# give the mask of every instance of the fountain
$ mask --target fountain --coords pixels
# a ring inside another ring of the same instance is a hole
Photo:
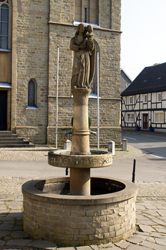
[[[129,182],[107,177],[103,178],[99,177],[90,177],[90,168],[109,167],[112,163],[112,154],[105,151],[90,151],[89,138],[90,133],[88,123],[88,99],[90,92],[90,84],[93,78],[94,73],[95,51],[92,28],[89,24],[86,28],[83,24],[80,24],[75,35],[71,40],[70,48],[74,51],[74,58],[71,85],[71,91],[73,95],[74,103],[74,109],[71,152],[66,150],[59,150],[48,153],[48,160],[49,164],[55,167],[70,168],[70,177],[51,178],[43,180],[33,180],[26,183],[22,186],[24,200],[23,204],[24,208],[23,223],[24,231],[35,239],[42,239],[54,242],[59,246],[74,246],[98,244],[113,242],[128,238],[135,232],[135,202],[137,191],[135,184]]]

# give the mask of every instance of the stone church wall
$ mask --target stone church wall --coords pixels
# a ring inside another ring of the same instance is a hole
[[[17,36],[16,40],[17,64],[17,107],[16,130],[17,134],[34,142],[35,143],[46,143],[47,111],[48,73],[48,22],[49,4],[47,0],[42,1],[32,0],[27,1],[23,0],[18,0],[17,26]],[[28,83],[30,79],[34,79],[36,83],[37,87],[37,101],[38,109],[29,109],[25,107],[28,103]]]
[[[71,119],[73,115],[73,100],[71,96],[70,87],[72,68],[72,61],[73,55],[69,48],[70,44],[70,39],[74,36],[76,29],[73,24],[75,9],[74,11],[75,0],[66,1],[46,0],[41,1],[33,0],[26,1],[24,0],[18,0],[17,37],[17,108],[16,133],[30,140],[35,143],[41,143],[55,144],[55,126],[56,104],[56,82],[57,52],[57,46],[59,46],[59,89],[58,93],[59,97],[58,102],[58,146],[62,146],[65,139],[72,139],[70,135],[65,136],[63,132],[71,130]],[[121,1],[99,0],[99,18],[100,28],[94,28],[94,37],[98,44],[100,53],[100,144],[106,146],[110,140],[114,140],[118,146],[121,142],[120,113],[120,9]],[[34,79],[37,84],[37,101],[38,109],[30,109],[26,108],[28,96],[28,83],[30,79]],[[91,130],[97,131],[97,98],[89,98],[89,115],[92,121]],[[91,134],[90,138],[92,147],[97,145],[97,137]]]

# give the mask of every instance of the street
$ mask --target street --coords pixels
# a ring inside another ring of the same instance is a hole
[[[136,133],[132,131],[131,132],[127,131],[122,133],[122,139],[125,138],[128,140],[128,152],[122,151],[120,152],[116,151],[113,160],[113,164],[110,166],[105,168],[91,169],[91,175],[102,176],[108,176],[127,180],[132,181],[133,164],[133,160],[136,159],[136,169],[135,182],[166,182],[166,136],[160,133],[150,133],[146,132]],[[32,152],[28,151],[23,153],[19,152],[12,152],[8,151],[3,159],[1,156],[6,152],[0,151],[0,170],[1,176],[8,177],[38,178],[42,178],[56,176],[65,176],[65,169],[50,166],[47,161],[48,152]],[[19,154],[23,155],[21,159],[15,158]],[[10,154],[10,158],[7,158]],[[34,160],[32,157],[34,154]],[[143,153],[139,150],[141,149]]]
[[[165,133],[150,132],[140,131],[127,131],[122,133],[122,139],[126,138],[127,139],[129,144],[136,148],[140,149],[144,152],[148,154],[151,154],[159,158],[166,158],[166,137]]]

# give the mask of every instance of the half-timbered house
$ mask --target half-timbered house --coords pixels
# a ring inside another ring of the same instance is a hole
[[[122,128],[150,129],[152,132],[154,128],[156,132],[158,130],[166,131],[166,62],[161,64],[157,64],[149,67],[145,67],[139,75],[135,79],[121,94],[121,124]]]

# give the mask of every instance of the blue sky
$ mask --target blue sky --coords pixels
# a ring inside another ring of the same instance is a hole
[[[122,32],[121,39],[121,67],[130,78],[132,81],[141,72],[144,67],[150,66],[156,63],[161,63],[166,62],[166,0],[122,0],[121,21],[121,28]]]

